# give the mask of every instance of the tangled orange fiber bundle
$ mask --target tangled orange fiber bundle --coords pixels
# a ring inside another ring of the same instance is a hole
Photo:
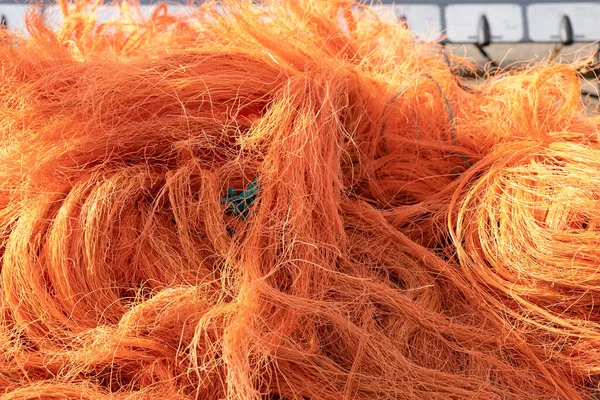
[[[599,116],[588,114],[580,96],[580,78],[574,65],[545,64],[496,76],[475,86],[454,74],[457,65],[468,68],[467,61],[444,53],[436,43],[419,43],[404,27],[383,24],[370,9],[346,0],[280,0],[258,6],[242,1],[203,4],[186,16],[176,16],[164,5],[144,19],[134,3],[124,3],[122,21],[97,25],[91,2],[61,3],[65,18],[61,29],[54,31],[33,12],[28,18],[28,38],[4,30],[0,48],[0,251],[0,399],[262,399],[266,400],[393,399],[592,399],[597,393],[600,376],[600,153]],[[246,188],[252,188],[253,202],[244,200]]]

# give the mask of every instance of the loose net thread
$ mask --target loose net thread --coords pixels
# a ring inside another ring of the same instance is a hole
[[[588,116],[581,100],[577,65],[546,64],[511,73],[502,72],[473,88],[452,73],[458,64],[468,68],[468,61],[441,52],[437,44],[417,42],[405,27],[382,24],[370,9],[346,0],[268,1],[263,8],[246,2],[205,3],[184,16],[163,5],[144,18],[135,2],[121,4],[122,20],[97,25],[92,2],[60,3],[65,21],[55,32],[33,12],[27,18],[29,38],[4,31],[1,49],[0,243],[1,247],[0,381],[1,399],[532,399],[589,399],[598,385],[599,320],[595,304],[597,292],[599,170],[598,116]],[[252,184],[259,188],[243,219],[221,201],[230,188],[240,191]]]

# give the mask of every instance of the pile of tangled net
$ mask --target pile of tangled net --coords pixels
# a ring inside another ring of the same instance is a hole
[[[468,61],[446,53],[439,44],[418,41],[404,26],[384,24],[371,9],[347,0],[279,0],[256,5],[244,0],[202,4],[183,16],[162,5],[145,18],[136,3],[123,3],[121,20],[98,24],[92,2],[61,3],[64,24],[56,30],[34,11],[27,16],[28,35],[0,31],[0,399],[358,400],[377,399],[593,399],[600,379],[600,117],[582,102],[578,64],[544,63],[473,82],[457,76],[457,69],[471,68]]]

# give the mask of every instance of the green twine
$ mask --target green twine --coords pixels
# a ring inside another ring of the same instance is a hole
[[[243,219],[247,218],[249,214],[249,210],[256,200],[259,189],[259,179],[255,177],[248,185],[244,191],[237,191],[232,187],[228,188],[226,196],[221,197],[221,204],[227,204],[227,211],[235,216],[239,216]]]

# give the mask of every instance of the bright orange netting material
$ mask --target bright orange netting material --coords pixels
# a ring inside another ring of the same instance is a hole
[[[61,4],[66,15],[61,29],[54,31],[33,12],[29,17],[29,38],[3,31],[0,46],[0,399],[248,399],[252,400],[423,399],[590,399],[596,393],[600,371],[600,118],[585,112],[576,65],[543,64],[514,72],[503,72],[476,85],[453,73],[468,62],[445,53],[438,44],[418,42],[404,27],[382,24],[371,10],[345,0],[284,0],[259,7],[243,2],[208,3],[181,17],[164,6],[142,19],[135,3],[124,4],[122,21],[96,25],[92,3]]]

